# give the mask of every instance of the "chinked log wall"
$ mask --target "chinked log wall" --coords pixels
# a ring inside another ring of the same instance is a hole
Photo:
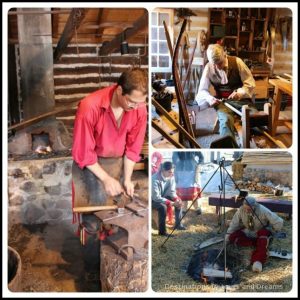
[[[58,62],[54,64],[54,79],[55,101],[55,106],[61,108],[72,103],[75,105],[87,95],[101,88],[111,85],[117,81],[122,72],[133,66],[140,66],[144,69],[148,70],[148,47],[143,44],[130,44],[130,55],[134,55],[140,53],[140,58],[137,56],[125,56],[121,57],[119,53],[111,53],[112,58],[108,57],[99,57],[99,49],[102,44],[77,44],[79,45],[70,44],[65,51]],[[63,121],[71,134],[73,131],[73,126],[76,109],[63,114],[57,117]],[[19,64],[19,59],[17,56],[17,68]]]

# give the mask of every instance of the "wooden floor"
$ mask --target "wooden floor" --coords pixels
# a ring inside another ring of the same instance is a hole
[[[187,106],[189,111],[194,110],[196,113],[196,129],[195,134],[197,142],[200,144],[201,148],[210,148],[210,144],[214,141],[220,138],[219,134],[213,133],[214,125],[218,115],[212,107],[198,113],[198,106]],[[252,137],[249,148],[254,149],[262,148],[266,149],[271,148],[279,148],[274,143],[254,129],[251,131]],[[178,132],[172,124],[163,117],[158,116],[153,108],[152,110],[152,119],[160,126],[177,140],[178,140]],[[172,144],[159,134],[156,130],[152,128],[152,145],[156,148],[175,148]],[[292,133],[285,127],[278,127],[277,132],[276,139],[279,140],[288,148],[292,145]],[[236,140],[240,148],[242,144],[241,132],[242,128],[240,119],[236,116],[235,121],[235,126],[237,130]],[[170,113],[176,121],[178,118],[178,106],[176,102],[172,104],[172,110]]]

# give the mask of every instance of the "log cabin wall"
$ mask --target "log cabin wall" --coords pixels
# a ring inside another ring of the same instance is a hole
[[[131,67],[139,67],[148,70],[148,45],[144,43],[130,44],[130,56],[122,56],[117,52],[111,54],[111,57],[99,57],[99,50],[102,44],[70,44],[59,61],[53,65],[55,106],[59,108],[72,103],[76,104],[86,96],[91,93],[99,89],[110,85],[116,83],[121,73]],[[72,135],[73,123],[75,114],[75,110],[57,117],[63,121]],[[20,69],[19,46],[15,45],[17,55],[15,59],[17,79],[17,87],[20,87],[20,74],[18,70]],[[18,92],[18,102],[22,107],[22,101],[21,94]],[[20,109],[19,119],[23,120],[23,113]],[[55,45],[52,47],[55,49]]]
[[[292,11],[287,8],[277,8],[272,10],[272,18],[269,23],[270,27],[274,21],[276,29],[273,73],[288,73],[292,74],[292,67],[293,63],[292,54]],[[180,55],[181,58],[178,62],[179,65],[181,78],[185,77],[186,66],[188,65],[188,58],[190,58],[192,54],[194,44],[197,38],[198,33],[203,29],[206,33],[209,29],[209,8],[192,8],[192,11],[197,15],[188,17],[190,21],[188,24],[186,30],[189,41],[189,46],[188,50],[185,54],[185,59],[182,59],[182,51]],[[190,80],[186,86],[184,92],[187,100],[194,99],[196,93],[199,85],[199,80],[201,79],[203,68],[206,61],[206,57],[200,52],[199,45],[197,45],[192,66]],[[282,23],[285,19],[288,21],[287,44],[287,48],[284,51],[282,37]],[[174,34],[174,38],[173,45],[174,45],[179,34],[182,22],[181,22],[173,26]],[[170,79],[172,73],[157,73],[162,78]],[[174,9],[174,23],[178,20]],[[203,55],[205,57],[203,62]]]
[[[97,8],[85,10],[82,22],[74,34],[67,47],[63,50],[63,54],[56,60],[54,60],[53,69],[55,108],[63,108],[67,105],[74,103],[74,106],[88,94],[97,90],[115,83],[123,71],[134,66],[139,66],[144,69],[148,69],[148,28],[143,29],[133,36],[129,37],[125,37],[129,45],[129,55],[120,56],[120,47],[102,57],[99,50],[104,42],[108,42],[113,39],[121,32],[127,28],[128,32],[133,26],[134,22],[143,16],[148,14],[145,9],[129,9]],[[17,15],[9,15],[9,49],[12,54],[10,60],[15,61],[14,71],[9,73],[11,78],[16,77],[16,80],[10,80],[14,85],[10,89],[9,111],[10,109],[9,125],[15,124],[24,119],[23,112],[23,100],[20,91],[20,84],[22,75],[20,72],[20,59],[19,55],[20,51],[18,31]],[[51,10],[57,12],[52,14],[52,43],[54,55],[58,43],[63,33],[71,11],[71,9],[62,9],[54,8]],[[63,121],[72,135],[73,125],[76,108],[67,112],[60,114],[57,118]],[[13,66],[14,64],[10,62],[9,66]],[[13,8],[11,12],[17,12]]]
[[[101,88],[109,86],[117,81],[122,72],[131,67],[138,66],[144,69],[148,70],[148,48],[146,44],[137,43],[135,44],[129,44],[131,53],[137,56],[122,57],[118,52],[112,53],[111,58],[99,57],[99,50],[102,44],[83,44],[77,45],[73,44],[69,45],[59,62],[54,64],[54,81],[55,99],[56,107],[62,107],[71,103],[76,103],[89,94]],[[75,112],[59,117],[65,124],[72,135],[73,124]]]

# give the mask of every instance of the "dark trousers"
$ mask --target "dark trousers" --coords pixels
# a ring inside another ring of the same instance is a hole
[[[90,214],[82,214],[82,226],[86,229],[85,242],[82,248],[85,271],[90,272],[99,272],[100,268],[100,250],[99,229],[100,223],[99,219],[95,216]]]
[[[152,207],[158,211],[158,216],[159,230],[159,234],[161,235],[165,235],[166,233],[166,223],[167,209],[167,205],[163,203],[158,203],[154,201],[152,201]],[[182,217],[182,208],[176,208],[175,206],[175,227],[179,225],[180,224],[180,220]]]

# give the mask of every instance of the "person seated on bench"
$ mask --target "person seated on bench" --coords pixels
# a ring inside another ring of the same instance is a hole
[[[152,175],[152,207],[158,211],[159,235],[167,235],[166,230],[166,226],[167,208],[173,206],[175,207],[175,228],[178,230],[183,230],[187,229],[179,223],[182,217],[182,202],[176,193],[176,187],[174,175],[174,167],[173,163],[169,161],[165,161],[161,166],[160,171]]]
[[[266,262],[267,256],[267,250],[272,233],[271,230],[277,231],[281,230],[284,220],[264,206],[258,203],[254,197],[247,196],[244,201],[243,205],[238,209],[230,223],[229,227],[226,234],[226,243],[231,243],[240,246],[252,246],[256,247],[251,256],[252,270],[255,272],[262,272],[262,264]]]
[[[206,102],[217,111],[221,136],[226,136],[228,135],[235,139],[234,128],[234,123],[233,112],[224,105],[220,100],[224,98],[230,99],[234,102],[239,102],[243,99],[252,99],[255,86],[255,81],[247,65],[239,58],[234,56],[230,56],[225,53],[223,47],[218,44],[210,44],[207,50],[208,62],[205,67],[201,79],[196,99],[195,99],[200,107],[202,105]],[[216,92],[216,96],[212,96],[209,91],[211,85],[213,86]]]

